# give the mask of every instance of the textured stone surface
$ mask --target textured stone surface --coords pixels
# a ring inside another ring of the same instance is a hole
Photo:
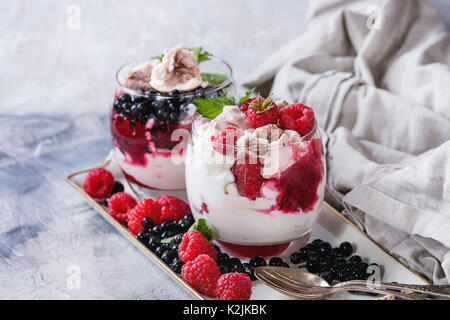
[[[307,1],[293,0],[257,0],[210,1],[204,0],[95,1],[1,0],[0,5],[0,81],[1,94],[0,107],[0,298],[27,299],[192,299],[185,290],[140,252],[91,209],[89,205],[63,181],[69,173],[101,164],[111,148],[107,117],[115,84],[114,75],[118,66],[132,59],[154,55],[179,43],[189,46],[201,45],[232,64],[237,82],[278,48],[305,31]],[[67,287],[70,266],[78,266],[81,273],[80,290]],[[446,1],[432,0],[450,25],[450,4]],[[80,29],[71,29],[74,12],[81,9]]]
[[[107,116],[112,100],[115,85],[114,76],[119,65],[139,57],[150,57],[179,43],[189,46],[201,45],[232,64],[238,81],[284,43],[304,31],[307,2],[292,0],[273,1],[265,0],[225,1],[190,0],[189,5],[179,6],[186,1],[53,1],[47,0],[25,1],[0,1],[0,61],[2,97],[0,110],[0,298],[29,299],[186,299],[193,298],[181,286],[139,251],[90,208],[86,201],[65,183],[64,178],[70,173],[101,164],[111,148]],[[81,272],[80,289],[71,289],[67,285],[72,265]],[[72,3],[81,9],[80,29],[70,29],[73,14]]]

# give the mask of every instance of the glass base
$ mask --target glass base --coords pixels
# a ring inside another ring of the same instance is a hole
[[[228,243],[217,239],[218,244],[233,257],[240,258],[250,258],[255,256],[259,256],[267,259],[271,257],[278,256],[282,258],[288,258],[293,252],[297,251],[301,248],[307,244],[311,235],[311,231],[301,237],[290,242],[280,244],[268,245],[243,245]]]

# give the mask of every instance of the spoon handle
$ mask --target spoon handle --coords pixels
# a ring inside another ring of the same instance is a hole
[[[425,294],[443,297],[450,298],[450,285],[415,285],[395,283],[385,283],[387,282],[376,284],[369,284],[365,281],[356,280],[352,280],[335,285],[335,286],[339,286],[354,285],[376,287],[374,288],[393,290],[399,290],[412,292]]]
[[[333,292],[348,291],[358,291],[363,292],[374,293],[382,295],[391,295],[397,298],[400,298],[406,300],[429,300],[421,296],[408,294],[387,289],[376,288],[365,285],[348,284],[346,285],[333,286]],[[350,281],[346,282],[349,283]]]

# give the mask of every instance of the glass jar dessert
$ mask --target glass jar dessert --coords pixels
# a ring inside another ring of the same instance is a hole
[[[127,64],[118,70],[116,78],[118,84],[110,117],[110,124],[114,153],[121,169],[129,181],[146,188],[168,190],[185,189],[184,148],[187,143],[193,119],[197,116],[196,107],[192,103],[195,99],[218,97],[234,90],[231,67],[225,62],[198,48],[185,48],[178,46],[160,56]]]
[[[274,102],[270,99],[257,98],[249,99],[239,105],[227,105],[219,115],[213,119],[199,117],[193,122],[191,138],[187,149],[186,168],[186,181],[188,198],[195,219],[204,218],[214,228],[217,240],[237,256],[275,256],[286,250],[289,245],[297,245],[296,250],[306,243],[316,220],[324,198],[325,173],[324,150],[312,109],[301,104],[288,104],[284,101]]]

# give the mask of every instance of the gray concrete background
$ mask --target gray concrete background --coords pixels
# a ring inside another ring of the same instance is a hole
[[[1,0],[0,11],[0,50],[4,51],[0,57],[0,64],[3,75],[0,79],[0,86],[9,98],[0,102],[1,111],[16,114],[31,112],[54,112],[59,113],[106,112],[110,105],[114,88],[114,75],[118,67],[131,60],[141,57],[150,57],[178,44],[189,46],[202,46],[210,52],[229,62],[234,68],[236,80],[240,80],[279,47],[304,31],[306,26],[305,19],[308,1],[288,0],[243,0],[221,1],[192,0],[188,1],[173,0],[143,1],[68,0],[56,1],[43,0],[23,1]],[[80,29],[73,29],[67,26],[72,20],[71,4],[80,8]]]
[[[189,46],[201,45],[209,51],[226,60],[234,67],[236,82],[241,82],[249,72],[280,47],[305,31],[308,1],[294,0],[233,0],[229,1],[197,0],[135,0],[129,1],[83,0],[0,0],[0,269],[0,299],[175,299],[192,298],[188,293],[112,228],[78,195],[65,184],[64,179],[70,173],[101,164],[111,147],[107,116],[115,86],[114,75],[117,67],[132,59],[154,55],[179,43]],[[67,285],[71,264],[80,267],[82,281],[80,290],[71,290]],[[67,24],[73,12],[68,11],[74,5],[81,10],[80,29],[70,29]],[[450,1],[433,1],[449,27],[450,23]]]

